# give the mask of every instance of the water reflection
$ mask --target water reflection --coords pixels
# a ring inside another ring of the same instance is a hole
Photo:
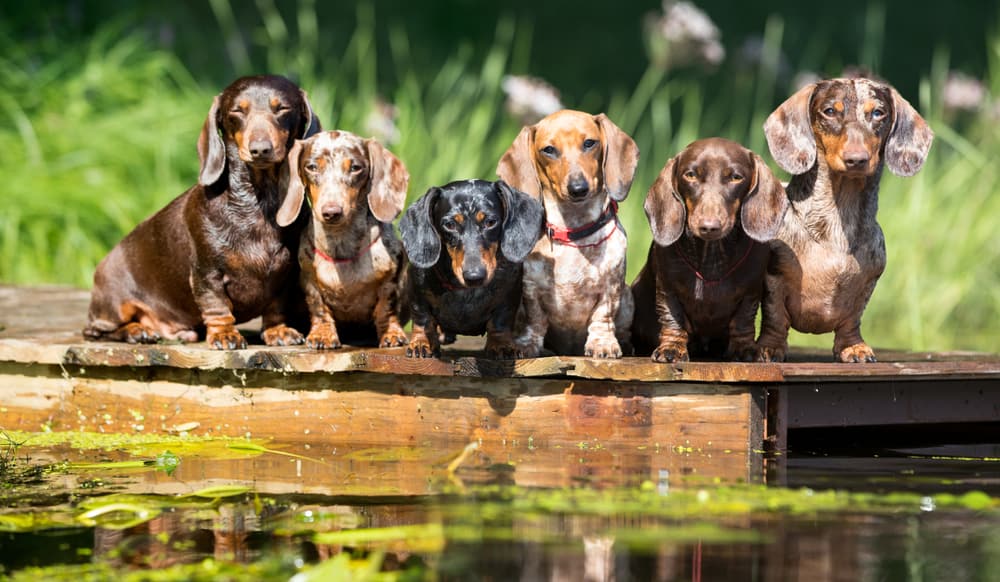
[[[0,561],[9,573],[26,566],[89,561],[129,569],[158,569],[210,559],[246,564],[275,559],[285,581],[303,567],[324,563],[346,553],[358,557],[377,555],[382,572],[415,572],[440,580],[745,580],[749,581],[996,580],[1000,567],[1000,517],[995,506],[978,510],[922,503],[919,495],[879,507],[861,497],[845,500],[831,496],[812,506],[769,495],[779,491],[712,475],[744,473],[747,457],[682,450],[617,451],[604,449],[475,451],[452,476],[445,469],[452,456],[417,448],[325,450],[314,442],[279,447],[307,459],[272,454],[225,460],[187,456],[171,476],[156,471],[104,475],[93,496],[113,491],[176,496],[211,485],[241,483],[253,489],[249,494],[197,506],[173,504],[168,496],[158,516],[136,526],[83,528],[0,533]],[[766,480],[789,485],[791,499],[809,498],[800,488],[811,487],[819,499],[825,489],[886,492],[911,490],[934,500],[931,494],[979,489],[995,496],[1000,489],[1000,463],[934,451],[905,450],[860,459],[817,456],[768,457]],[[78,483],[94,478],[88,474],[69,474],[52,481],[54,489],[65,488],[64,509],[72,510]],[[67,451],[38,451],[34,454],[65,458]],[[57,531],[61,552],[51,551]],[[737,471],[720,459],[742,464]]]

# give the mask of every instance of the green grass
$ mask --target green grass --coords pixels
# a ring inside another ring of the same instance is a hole
[[[112,25],[79,46],[61,46],[50,40],[24,41],[0,35],[0,175],[4,176],[4,210],[0,215],[0,282],[19,284],[59,283],[87,287],[97,262],[130,228],[193,184],[197,173],[196,140],[213,94],[221,88],[196,82],[174,56],[151,47],[120,25]],[[365,120],[377,96],[397,106],[401,140],[391,148],[411,170],[411,201],[433,185],[470,177],[494,179],[495,164],[520,129],[504,112],[501,78],[510,71],[527,72],[531,31],[508,20],[498,21],[492,46],[484,55],[462,45],[429,74],[409,59],[411,36],[400,24],[377,22],[373,6],[364,3],[357,8],[357,27],[341,55],[316,58],[323,48],[313,1],[300,1],[293,22],[285,22],[269,0],[257,2],[262,24],[248,45],[231,44],[229,56],[237,70],[287,74],[305,87],[325,126],[366,134]],[[1000,155],[1000,134],[988,118],[946,118],[937,95],[949,65],[947,53],[940,50],[918,95],[906,95],[935,129],[937,138],[924,169],[914,178],[884,177],[880,199],[880,218],[888,243],[888,267],[865,314],[863,332],[873,345],[909,349],[973,349],[1000,352],[1000,237],[994,236],[994,217],[1000,216],[996,160]],[[666,160],[695,138],[719,135],[740,141],[770,160],[760,127],[765,117],[787,93],[775,90],[777,47],[781,46],[784,23],[777,15],[766,22],[764,60],[760,66],[732,65],[725,71],[726,89],[721,92],[695,74],[667,74],[651,67],[631,91],[603,92],[598,88],[570,107],[605,112],[638,142],[642,155],[630,197],[622,206],[622,218],[629,235],[629,280],[641,268],[651,237],[642,208],[643,197]],[[987,86],[1000,91],[1000,36],[987,42],[993,64]],[[234,26],[225,0],[211,2],[223,36]],[[875,67],[880,57],[879,28],[874,27],[862,54]],[[377,55],[374,31],[388,27],[390,54]],[[795,335],[792,343],[830,347],[832,338]],[[264,48],[262,62],[252,59]]]

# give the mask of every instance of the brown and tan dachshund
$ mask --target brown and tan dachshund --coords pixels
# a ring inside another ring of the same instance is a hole
[[[926,122],[893,87],[867,79],[832,79],[810,85],[795,93],[769,116],[764,127],[770,151],[780,167],[794,175],[786,188],[791,207],[773,244],[766,282],[758,360],[782,361],[786,356],[789,326],[806,333],[834,332],[833,357],[842,362],[874,362],[874,351],[863,341],[860,330],[862,313],[886,264],[884,236],[876,218],[878,189],[884,164],[896,175],[911,176],[921,168],[934,137]]]
[[[537,357],[544,346],[558,354],[618,358],[631,349],[630,339],[633,304],[631,292],[625,281],[627,237],[616,215],[617,204],[628,196],[640,152],[633,140],[603,114],[593,115],[577,111],[563,110],[547,116],[535,125],[524,127],[498,164],[497,175],[519,190],[541,198],[547,218],[545,233],[524,262],[523,323],[518,340],[525,357]]]
[[[197,341],[199,332],[205,329],[207,344],[218,349],[243,349],[247,343],[234,325],[263,315],[263,340],[269,345],[301,344],[303,335],[285,323],[288,294],[298,292],[295,258],[301,227],[280,228],[275,219],[285,195],[279,184],[280,170],[295,139],[319,132],[319,123],[304,92],[289,80],[276,76],[257,76],[238,79],[214,99],[197,144],[201,167],[198,183],[134,229],[102,261],[96,269],[88,322],[82,334],[88,339],[149,343],[161,340]]]
[[[514,189],[502,181],[463,180],[432,188],[408,208],[400,223],[403,242],[409,261],[408,269],[412,292],[413,332],[407,356],[419,358],[440,356],[440,338],[453,339],[457,335],[487,335],[485,350],[487,356],[496,359],[510,359],[522,356],[513,339],[513,326],[522,295],[522,262],[532,249],[541,234],[543,210],[539,200]]]
[[[689,354],[752,361],[756,356],[754,321],[760,304],[769,251],[766,243],[776,235],[788,205],[784,189],[761,158],[736,142],[719,138],[698,140],[669,160],[650,189],[644,205],[654,237],[646,264],[631,288],[636,302],[633,336],[637,354],[651,354],[654,362],[687,362]]]
[[[283,226],[295,221],[304,199],[308,196],[311,219],[303,232],[298,255],[302,284],[310,314],[311,329],[306,340],[309,346],[318,349],[341,348],[341,338],[386,347],[406,345],[407,339],[399,318],[399,280],[402,273],[403,247],[391,224],[404,207],[409,175],[403,163],[374,139],[364,139],[343,130],[318,133],[307,140],[296,142],[288,157],[289,179],[287,203],[278,213],[277,222]],[[353,327],[355,333],[342,333]]]

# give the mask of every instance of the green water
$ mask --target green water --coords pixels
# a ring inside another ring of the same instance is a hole
[[[411,448],[360,447],[330,451],[318,443],[243,443],[239,441],[103,442],[45,440],[41,437],[7,455],[6,475],[0,498],[0,560],[4,579],[26,580],[446,580],[1000,580],[1000,447],[991,445],[871,451],[851,457],[791,454],[766,457],[760,483],[747,483],[703,473],[698,455],[688,455],[686,470],[674,470],[673,458],[570,451],[543,467],[488,458],[475,445],[456,452]]]

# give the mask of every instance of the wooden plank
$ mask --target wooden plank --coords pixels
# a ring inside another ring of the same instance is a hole
[[[1000,391],[996,382],[987,380],[956,380],[944,379],[871,383],[853,382],[829,382],[783,388],[786,398],[787,422],[786,431],[800,428],[827,427],[874,426],[963,422],[1000,422]]]

